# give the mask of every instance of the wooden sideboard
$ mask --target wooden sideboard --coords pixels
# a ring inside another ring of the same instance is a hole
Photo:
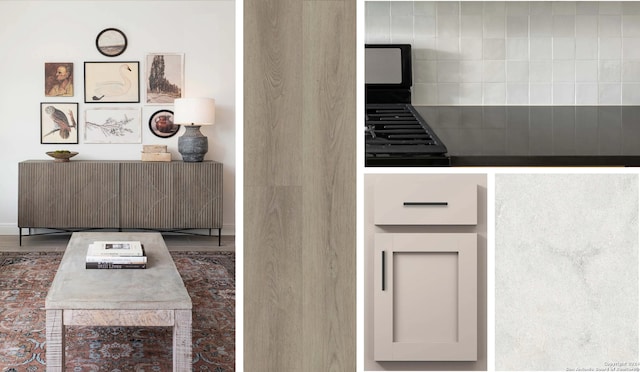
[[[19,163],[18,227],[20,231],[20,244],[22,239],[22,228],[28,228],[31,236],[31,228],[43,228],[69,231],[89,229],[147,229],[159,231],[181,231],[195,229],[217,229],[220,238],[222,225],[222,164],[214,161],[195,162],[89,161],[73,161],[62,163],[44,160],[30,160]]]

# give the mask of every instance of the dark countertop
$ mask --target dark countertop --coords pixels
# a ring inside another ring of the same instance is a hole
[[[640,166],[640,106],[414,106],[448,148],[452,166]]]

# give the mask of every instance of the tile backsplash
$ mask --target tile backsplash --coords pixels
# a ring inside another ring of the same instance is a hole
[[[383,1],[366,1],[365,6],[365,43],[410,43],[413,49],[413,105],[640,105],[640,2],[592,1]]]

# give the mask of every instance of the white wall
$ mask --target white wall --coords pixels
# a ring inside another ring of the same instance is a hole
[[[529,104],[534,105],[640,105],[640,2],[628,1],[461,1],[411,1],[377,2],[367,1],[366,6],[366,43],[411,43],[414,50],[414,72],[413,105],[505,105]]]
[[[231,1],[22,1],[0,1],[0,44],[3,53],[0,61],[3,83],[0,93],[1,128],[0,145],[2,160],[0,164],[0,234],[17,234],[18,162],[30,159],[49,159],[44,152],[63,148],[80,152],[73,160],[139,160],[143,144],[166,144],[174,159],[181,159],[177,149],[177,140],[184,130],[167,140],[157,137],[148,130],[148,118],[156,109],[173,107],[145,105],[145,90],[141,88],[141,104],[84,104],[83,65],[84,61],[140,61],[140,70],[144,70],[146,54],[156,52],[185,53],[185,97],[207,96],[216,99],[216,126],[202,128],[202,133],[209,138],[209,151],[204,159],[218,161],[224,164],[224,234],[233,234],[235,227],[235,59],[235,2]],[[82,124],[85,110],[90,107],[136,107],[142,110],[142,144],[84,144]],[[40,145],[40,102],[79,102],[80,143],[76,145]],[[74,97],[65,98],[44,97],[44,62],[74,62]],[[98,33],[109,26],[124,31],[128,39],[128,47],[121,56],[110,58],[99,53],[94,44]]]

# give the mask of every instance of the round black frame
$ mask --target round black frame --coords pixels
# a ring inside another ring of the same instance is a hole
[[[159,132],[155,126],[154,120],[159,114],[164,113],[169,113],[173,119],[173,111],[165,109],[163,109],[155,112],[150,116],[148,124],[151,132],[156,136],[162,138],[169,138],[177,134],[181,125],[172,123],[175,128],[172,132],[169,133]]]
[[[106,28],[100,32],[97,36],[95,41],[96,47],[100,53],[108,57],[115,57],[120,55],[126,50],[128,45],[128,41],[126,35],[121,30],[114,28]],[[122,37],[124,41],[124,45],[119,49],[112,53],[106,51],[102,49],[105,48],[100,46],[100,39],[107,33],[117,33]]]

